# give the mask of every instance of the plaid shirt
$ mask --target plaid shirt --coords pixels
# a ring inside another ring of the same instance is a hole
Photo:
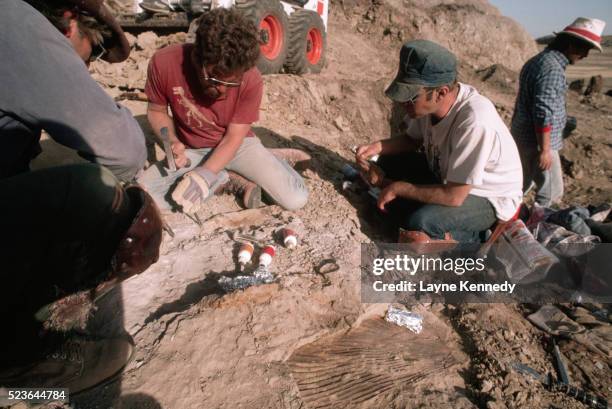
[[[549,49],[545,49],[527,62],[521,70],[519,91],[516,101],[511,127],[511,132],[518,144],[527,145],[537,145],[536,133],[551,131],[551,148],[556,151],[562,148],[562,133],[566,123],[566,114],[565,99],[567,88],[565,73],[565,69],[569,62],[568,58],[561,52]]]

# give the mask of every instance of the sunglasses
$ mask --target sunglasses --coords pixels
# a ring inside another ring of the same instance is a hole
[[[208,75],[205,68],[203,66],[202,68],[203,80],[207,82],[211,83],[216,86],[237,87],[241,86],[241,82],[233,82],[220,80],[211,76]]]

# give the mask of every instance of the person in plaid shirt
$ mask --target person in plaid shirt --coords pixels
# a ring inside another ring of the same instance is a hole
[[[517,143],[523,168],[523,190],[526,194],[534,184],[537,188],[535,200],[539,205],[548,206],[560,200],[563,194],[563,183],[559,152],[562,147],[562,136],[567,120],[565,101],[567,88],[565,70],[568,64],[573,64],[586,57],[593,47],[601,51],[601,34],[606,23],[598,19],[579,18],[559,33],[547,48],[529,60],[523,67],[520,74],[519,87],[511,128],[511,132]]]

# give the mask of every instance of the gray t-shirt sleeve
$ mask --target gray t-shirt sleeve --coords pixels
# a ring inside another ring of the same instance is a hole
[[[3,1],[3,9],[0,15],[0,51],[3,60],[0,66],[0,79],[2,86],[0,97],[0,109],[33,129],[45,129],[54,140],[77,151],[87,159],[106,166],[121,180],[131,180],[147,159],[144,136],[138,124],[127,108],[115,103],[91,77],[84,63],[78,56],[67,39],[38,12],[21,0]]]

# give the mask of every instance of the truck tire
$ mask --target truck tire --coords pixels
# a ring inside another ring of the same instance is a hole
[[[297,9],[291,14],[289,23],[290,31],[289,49],[287,57],[286,66],[287,72],[296,74],[315,73],[319,73],[324,68],[326,52],[326,32],[324,23],[321,17],[316,12],[302,9]]]
[[[289,21],[281,3],[277,0],[236,0],[235,7],[239,10],[259,28],[261,39],[261,54],[257,62],[257,66],[262,74],[271,74],[278,73],[284,65],[288,50],[288,44],[289,32],[288,34]]]

